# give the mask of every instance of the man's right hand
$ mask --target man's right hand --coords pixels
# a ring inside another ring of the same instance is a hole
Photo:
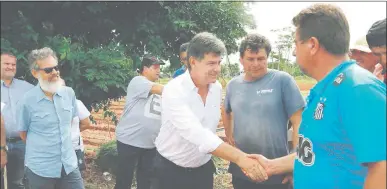
[[[7,163],[7,155],[5,151],[3,150],[1,150],[1,168],[4,168]]]
[[[265,170],[267,174],[269,177],[273,175],[274,174],[273,171],[273,165],[272,160],[268,159],[262,155],[258,154],[249,154],[246,156],[252,159],[257,160],[260,164]]]
[[[375,69],[373,73],[379,80],[384,81],[384,75],[382,74],[383,70],[383,67],[379,62],[376,66],[375,64]]]
[[[237,163],[237,164],[242,170],[245,174],[247,176],[251,179],[256,182],[262,182],[267,180],[268,179],[268,175],[265,170],[263,166],[256,159],[250,158],[247,156],[243,156]]]

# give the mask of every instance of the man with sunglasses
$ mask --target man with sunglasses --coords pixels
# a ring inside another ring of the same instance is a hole
[[[133,78],[130,82],[127,89],[126,104],[120,120],[116,128],[117,147],[118,155],[118,173],[117,173],[115,189],[126,189],[131,187],[135,168],[137,163],[137,177],[136,175],[138,189],[150,189],[150,185],[152,176],[152,164],[156,151],[154,141],[159,132],[161,124],[160,115],[161,117],[161,94],[164,86],[154,82],[158,80],[160,72],[160,66],[165,64],[152,55],[145,55],[142,60],[142,64],[139,70],[140,75]]]
[[[180,46],[180,55],[179,53],[180,60],[182,64],[182,67],[175,71],[172,77],[175,78],[180,75],[184,73],[186,71],[187,67],[187,50],[189,43],[185,43]]]
[[[1,53],[1,102],[5,104],[2,113],[4,120],[4,124],[6,132],[6,141],[8,148],[7,179],[8,177],[8,188],[12,188],[20,189],[24,188],[23,182],[24,172],[25,143],[21,140],[16,123],[16,119],[19,115],[16,113],[16,109],[17,105],[25,93],[30,90],[34,86],[29,83],[25,81],[17,79],[15,77],[17,69],[17,60],[15,56],[11,53]]]
[[[25,170],[27,185],[30,189],[84,189],[83,181],[78,167],[76,154],[72,145],[71,134],[71,123],[74,117],[78,116],[75,93],[71,88],[63,86],[59,74],[57,55],[49,48],[45,48],[34,50],[28,55],[28,62],[33,76],[38,79],[39,83],[35,87],[25,94],[18,106],[17,111],[18,115],[17,122],[21,138],[26,141]]]

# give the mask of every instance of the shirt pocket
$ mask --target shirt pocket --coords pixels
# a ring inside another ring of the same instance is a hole
[[[45,125],[45,123],[49,123],[47,121],[50,113],[46,112],[37,112],[33,114],[32,119],[31,121],[37,123]]]
[[[71,107],[63,107],[62,109],[61,116],[60,114],[61,120],[64,121],[62,122],[67,124],[71,123],[73,115],[73,108]]]

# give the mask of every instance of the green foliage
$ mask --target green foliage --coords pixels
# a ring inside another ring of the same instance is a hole
[[[117,161],[118,163],[118,157],[116,140],[114,140],[102,145],[101,146],[99,150],[98,150],[96,159],[95,161],[98,167],[103,171],[107,171],[115,175],[116,175],[118,166]]]
[[[270,30],[278,35],[278,39],[274,42],[273,50],[271,54],[269,59],[269,63],[268,67],[270,68],[279,70],[287,72],[293,76],[304,76],[304,74],[301,70],[296,62],[292,62],[291,57],[293,53],[294,47],[294,35],[295,33],[294,28],[290,27],[284,27],[284,28],[272,30]]]
[[[225,42],[229,54],[235,52],[237,48],[237,40],[245,35],[247,27],[255,27],[252,15],[248,14],[244,2],[135,2],[131,1],[121,2],[67,2],[55,1],[53,2],[1,2],[1,50],[14,53],[18,59],[18,70],[16,77],[24,79],[32,83],[37,83],[28,70],[26,57],[31,50],[48,46],[57,52],[61,71],[61,76],[66,80],[66,84],[74,89],[78,98],[89,108],[93,107],[97,111],[102,108],[105,112],[103,116],[112,117],[113,121],[117,121],[117,116],[107,108],[111,101],[125,95],[125,89],[131,78],[137,74],[133,71],[140,65],[140,57],[147,52],[155,55],[165,60],[170,60],[171,66],[167,72],[172,72],[181,66],[178,60],[178,53],[180,45],[188,41],[198,32],[206,31],[214,33]]]
[[[240,74],[240,70],[239,63],[235,63],[231,64],[226,63],[221,65],[221,70],[220,77],[225,78],[232,78]]]
[[[132,2],[127,2],[1,2],[1,28],[2,36],[10,41],[16,49],[25,49],[22,42],[28,41],[28,50],[39,47],[45,36],[53,36],[60,35],[71,38],[75,42],[79,42],[88,47],[98,47],[107,45],[112,41],[117,41],[124,45],[126,53],[132,57],[141,56],[146,51],[167,59],[178,56],[178,51],[181,44],[190,40],[196,33],[204,31],[213,32],[225,42],[229,53],[235,52],[237,48],[236,40],[244,36],[246,27],[254,28],[255,26],[252,15],[247,13],[247,8],[243,2],[157,2]],[[21,42],[14,45],[15,40]]]

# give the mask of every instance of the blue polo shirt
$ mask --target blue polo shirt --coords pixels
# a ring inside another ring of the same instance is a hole
[[[297,157],[295,161],[294,174],[294,189],[329,189],[333,188],[348,189],[362,189],[367,173],[367,168],[362,164],[370,162],[376,162],[386,160],[386,86],[367,70],[361,68],[354,61],[346,61],[339,65],[314,87],[307,98],[307,104],[302,115],[302,122],[299,129],[299,143],[297,149]]]
[[[178,76],[183,74],[184,72],[185,74],[186,69],[184,65],[182,67],[175,71],[172,77],[172,78],[176,78]]]

